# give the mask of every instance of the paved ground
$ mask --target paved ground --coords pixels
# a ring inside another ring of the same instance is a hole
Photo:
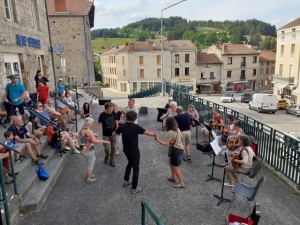
[[[97,158],[94,173],[98,178],[97,182],[90,184],[84,183],[83,171],[85,164],[85,159],[79,155],[72,155],[68,161],[42,208],[39,212],[26,217],[19,223],[23,225],[52,224],[93,224],[116,225],[140,224],[141,210],[141,201],[145,199],[166,224],[174,224],[187,225],[194,224],[207,225],[226,224],[228,202],[216,207],[217,200],[212,194],[220,194],[222,183],[215,181],[204,182],[212,168],[205,166],[213,160],[209,156],[201,154],[193,145],[192,150],[192,163],[188,164],[184,162],[181,167],[186,185],[185,189],[174,189],[171,184],[166,178],[170,175],[167,159],[167,148],[159,145],[149,136],[140,136],[141,161],[140,184],[145,189],[142,193],[135,195],[130,195],[130,187],[122,187],[123,176],[126,163],[126,159],[123,153],[116,157],[116,168],[103,164],[104,153],[103,146],[97,146],[95,154]],[[300,224],[300,216],[299,212],[300,198],[292,193],[292,191],[267,169],[263,168],[260,176],[267,176],[267,181],[261,189],[256,199],[261,205],[261,219],[260,224],[273,225],[277,224],[293,225]],[[157,130],[162,125],[156,121],[157,112],[156,108],[165,104],[167,98],[157,97],[158,98],[137,99],[137,106],[145,105],[149,107],[149,124],[145,125],[142,118],[139,124],[150,130],[157,131],[161,139],[165,139],[165,133]],[[236,198],[229,212],[246,217],[248,211],[246,201]],[[127,102],[126,96],[105,91],[106,98],[113,98],[119,106],[125,107]],[[97,118],[103,107],[95,104],[93,108],[93,117]],[[214,176],[222,179],[223,169],[216,167]],[[225,188],[224,197],[231,198],[230,188]],[[146,224],[154,224],[148,216]],[[195,142],[195,131],[192,138]],[[249,183],[246,177],[244,182]],[[219,157],[216,162],[220,162]]]

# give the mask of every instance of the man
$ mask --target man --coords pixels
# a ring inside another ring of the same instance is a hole
[[[57,102],[57,106],[59,109],[60,114],[63,115],[63,114],[67,114],[68,118],[70,124],[74,124],[74,122],[76,119],[77,118],[73,118],[73,113],[72,109],[71,109],[65,105],[65,104],[58,100],[59,101],[55,101]],[[65,102],[64,99],[65,96],[64,93],[59,93],[59,96],[62,101]]]
[[[128,100],[128,106],[123,110],[122,111],[123,114],[125,114],[130,111],[133,111],[137,113],[138,115],[138,112],[139,114],[138,109],[135,105],[135,100],[131,98]],[[133,122],[136,124],[138,124],[138,119],[137,119]],[[126,120],[126,115],[124,119]]]
[[[17,76],[15,75],[10,75],[10,77],[11,83],[8,83],[6,86],[5,90],[4,99],[7,104],[8,102],[10,106],[9,109],[9,115],[11,116],[16,115],[16,108],[18,108],[21,115],[24,123],[26,122],[26,118],[23,103],[23,97],[25,97],[26,91],[24,87],[21,83],[17,82]],[[12,120],[11,118],[11,122],[12,124]]]
[[[13,125],[11,125],[7,130],[13,132],[14,140],[16,142],[13,147],[16,148],[22,147],[26,149],[26,151],[31,158],[32,160],[32,164],[33,164],[37,165],[41,163],[37,160],[40,159],[45,159],[49,156],[41,154],[41,150],[39,142],[35,135],[31,134],[25,127],[22,123],[22,119],[17,116],[13,116],[12,121],[13,119]],[[37,153],[36,157],[32,150],[31,144],[33,146]],[[26,138],[26,136],[28,137],[30,138]]]
[[[114,131],[112,135],[114,136],[122,134],[123,147],[123,151],[128,159],[128,163],[125,172],[123,186],[127,186],[132,184],[131,193],[132,194],[140,193],[142,191],[142,187],[138,186],[139,169],[140,157],[140,151],[138,147],[138,138],[139,134],[142,134],[150,136],[155,136],[155,132],[148,131],[143,128],[135,123],[137,117],[137,113],[133,111],[129,111],[126,115],[126,123],[122,124]],[[132,183],[129,180],[129,178],[131,171],[133,168]]]
[[[183,110],[184,109],[180,106],[179,105],[176,109],[177,116],[174,116],[174,119],[177,121],[178,125],[179,128],[183,136],[184,154],[183,160],[186,161],[191,161],[190,149],[191,135],[190,125],[191,123],[191,117],[188,113],[184,113]]]
[[[67,83],[61,78],[59,78],[58,87],[58,94],[66,92],[65,91],[65,87]]]
[[[109,144],[104,144],[105,155],[104,162],[105,164],[109,161],[110,166],[115,167],[114,156],[115,156],[116,146],[116,136],[112,135],[113,131],[118,127],[118,122],[117,117],[115,113],[113,113],[114,108],[114,104],[109,102],[108,102],[104,104],[105,110],[105,111],[100,114],[96,128],[96,134],[98,134],[101,123],[102,123],[102,127],[103,139],[104,141],[108,141],[111,143]]]

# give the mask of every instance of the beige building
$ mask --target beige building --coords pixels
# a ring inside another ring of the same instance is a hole
[[[76,81],[80,84],[85,83],[93,84],[95,82],[91,36],[91,29],[94,25],[94,21],[95,7],[93,1],[85,0],[77,0],[76,2],[73,0],[47,0],[49,12],[50,27],[54,56],[54,64],[56,73],[56,77],[64,77],[67,81],[67,77],[71,78],[70,81]]]
[[[197,88],[196,93],[200,94],[209,93],[221,93],[222,89],[220,85],[221,83],[221,76],[222,62],[213,54],[199,54],[197,57],[197,65],[196,82]]]
[[[225,83],[224,90],[227,91],[239,92],[250,91],[254,91],[256,90],[258,70],[259,66],[259,52],[253,49],[252,49],[250,45],[236,44],[218,44],[211,46],[208,50],[208,54],[215,54],[216,56],[222,63],[221,83]]]
[[[259,72],[257,82],[257,91],[262,91],[271,89],[273,86],[272,82],[271,81],[275,71],[275,67],[276,53],[269,51],[262,51],[259,56]]]
[[[0,1],[0,85],[0,95],[3,96],[5,86],[9,81],[8,76],[14,74],[18,76],[19,80],[30,93],[36,92],[36,85],[34,78],[36,71],[40,69],[44,73],[48,73],[50,76],[50,87],[53,88],[53,80],[54,80],[52,71],[51,56],[49,50],[50,47],[46,13],[45,1],[33,0],[23,0],[21,1],[9,0]],[[3,99],[1,96],[0,101],[1,103]]]
[[[299,85],[300,77],[300,16],[299,18],[289,23],[282,27],[277,30],[277,45],[276,60],[275,75],[273,76],[274,90],[274,94],[281,95],[283,94],[285,97],[299,104],[300,104],[300,83]]]

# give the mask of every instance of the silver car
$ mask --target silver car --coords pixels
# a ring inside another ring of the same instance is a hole
[[[295,115],[296,117],[300,115],[300,105],[296,104],[294,104],[290,105],[290,106],[286,108],[286,113],[289,114],[289,113]]]

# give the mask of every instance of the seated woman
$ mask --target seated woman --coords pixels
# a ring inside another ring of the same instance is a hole
[[[55,110],[54,105],[54,101],[51,99],[49,99],[48,102],[49,103],[45,106],[44,111],[47,112],[50,118],[54,117],[58,119],[60,123],[61,127],[65,128],[65,124],[64,119],[63,119],[61,114]]]
[[[81,113],[82,113],[82,118],[92,117],[92,111],[90,106],[86,101],[83,105]]]
[[[37,116],[33,116],[33,121],[31,116],[30,118],[29,116],[29,121],[27,122],[25,126],[27,130],[31,133],[32,133],[32,128],[33,126],[34,130],[33,134],[39,139],[40,143],[45,143],[46,139],[42,139],[43,135],[45,132],[47,128],[45,125],[40,125],[38,122],[38,118]]]
[[[227,138],[232,136],[236,134],[236,130],[234,130],[234,126],[233,121],[234,123],[234,119],[233,115],[227,115],[226,117],[227,123],[226,127],[227,125],[226,131],[227,129],[226,133],[224,129],[225,127],[225,126],[223,127],[222,132],[218,137],[219,141],[219,145],[222,146],[224,141],[225,143],[227,142]]]
[[[66,91],[65,94],[65,98],[64,99],[70,106],[74,107],[75,104],[72,99],[70,92]]]
[[[164,108],[167,109],[169,109],[170,105],[170,104],[173,100],[173,98],[171,97],[168,98],[168,103],[166,104]]]
[[[234,159],[233,161],[240,164],[239,165],[239,166],[235,168],[230,169],[228,165],[225,168],[226,176],[228,180],[228,183],[224,183],[225,186],[231,187],[235,186],[233,185],[240,182],[238,178],[237,172],[238,173],[249,173],[251,170],[253,163],[253,158],[255,154],[250,146],[250,139],[248,136],[244,135],[240,135],[238,138],[241,149],[240,154],[242,159]],[[230,160],[232,161],[231,157]],[[235,179],[235,183],[234,182]]]
[[[192,119],[192,126],[195,126],[196,124],[194,120],[198,121],[199,123],[199,118],[200,118],[199,114],[195,108],[194,105],[190,104],[189,106],[188,104],[188,112]]]
[[[168,109],[167,113],[160,117],[161,120],[163,120],[163,127],[165,127],[166,121],[166,119],[170,118],[168,117],[173,117],[177,115],[176,111],[177,105],[178,104],[174,101],[170,102],[170,105]]]
[[[41,102],[37,102],[35,106],[35,111],[37,112],[47,119],[50,120],[50,118],[48,114],[48,113],[43,110],[43,106]],[[38,122],[40,125],[48,127],[49,125],[50,124],[46,121],[42,119],[38,118]]]

